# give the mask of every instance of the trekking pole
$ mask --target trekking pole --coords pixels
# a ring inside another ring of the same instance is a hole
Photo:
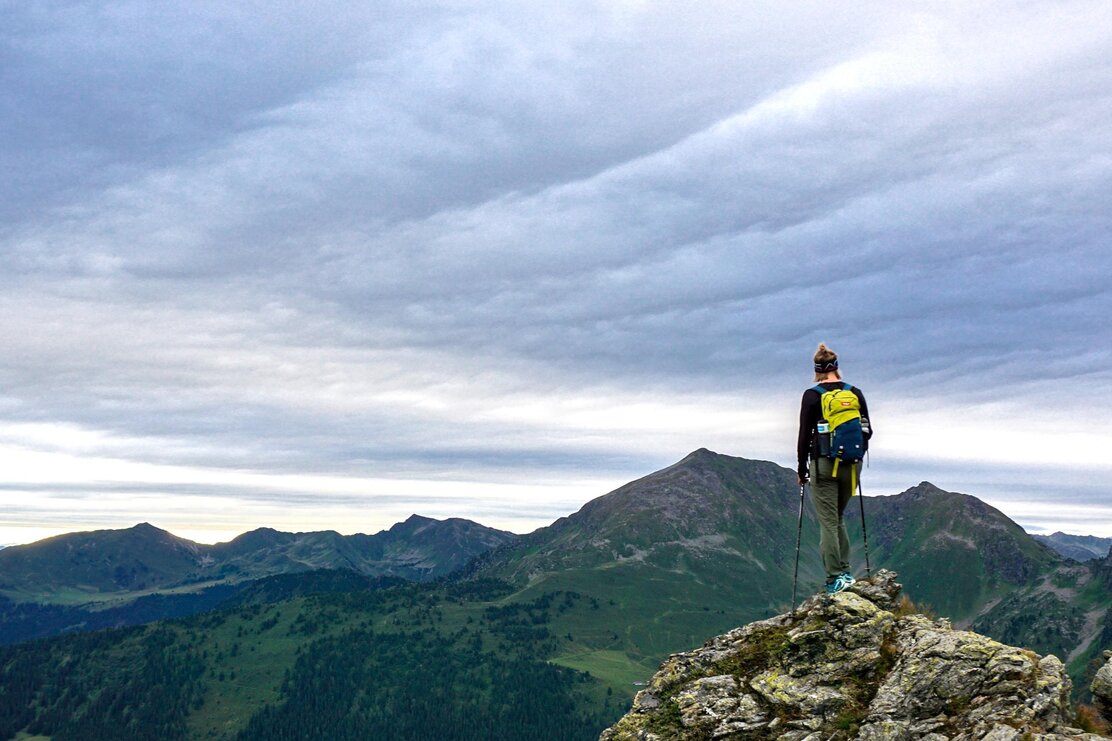
[[[801,540],[803,509],[804,505],[804,492],[805,482],[800,484],[800,496],[799,513],[797,531],[797,540],[795,554],[795,564],[793,580],[792,605],[792,613],[796,608],[798,573]]]
[[[863,491],[861,487],[860,477],[858,477],[857,485],[858,489],[860,509],[861,510],[862,528],[867,574],[867,578],[871,578],[871,568],[869,560],[867,533],[863,500]]]

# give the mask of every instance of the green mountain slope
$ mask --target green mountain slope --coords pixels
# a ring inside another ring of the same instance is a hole
[[[351,580],[338,580],[336,593],[293,598],[277,604],[252,604],[156,625],[63,637],[0,648],[0,739],[24,734],[64,739],[121,738],[148,739],[202,739],[363,738],[471,740],[497,737],[551,741],[592,739],[621,713],[623,704],[587,675],[543,661],[561,640],[547,628],[553,615],[590,611],[587,600],[577,594],[549,593],[527,603],[507,604],[508,585],[483,580],[451,585],[410,583],[369,591]],[[312,591],[323,573],[276,576],[291,591]]]
[[[568,589],[600,599],[600,617],[595,625],[565,625],[573,640],[560,660],[577,667],[598,669],[597,663],[609,663],[611,670],[628,674],[649,669],[666,653],[700,642],[705,635],[770,614],[789,602],[799,496],[792,472],[772,463],[735,458],[700,449],[672,466],[624,486],[585,505],[580,511],[478,560],[475,573],[508,581],[520,587],[522,598],[552,589]],[[801,578],[812,584],[819,579],[815,559],[804,559]]]
[[[67,633],[84,632],[146,624],[162,620],[188,616],[243,604],[264,604],[282,601],[312,593],[379,589],[406,582],[398,577],[368,577],[349,570],[318,570],[270,576],[255,580],[216,584],[195,590],[148,594],[127,602],[89,609],[79,606],[23,602],[18,604],[0,596],[0,644],[13,644]]]
[[[1067,561],[1034,582],[1011,591],[1002,598],[989,603],[972,624],[973,629],[988,633],[1003,640],[1011,639],[1034,650],[1054,653],[1064,661],[1075,680],[1075,687],[1082,690],[1088,687],[1094,673],[1103,662],[1103,651],[1112,648],[1112,558],[1106,557],[1081,563]]]
[[[505,550],[486,567],[518,582],[534,580],[541,574],[572,569],[592,569],[644,564],[671,571],[678,570],[684,557],[710,562],[716,555],[747,561],[762,569],[772,562],[783,568],[794,552],[794,518],[798,495],[791,472],[773,463],[723,456],[700,448],[672,466],[628,484],[583,506],[579,511],[527,536],[511,550]]]
[[[1062,562],[1061,557],[1035,540],[1004,514],[973,496],[944,491],[926,481],[898,495],[887,497],[867,497],[865,501],[869,540],[874,563],[898,571],[909,597],[942,615],[963,623],[969,621],[990,601],[1041,578]],[[859,502],[851,502],[852,516],[846,516],[854,538],[860,533]]]

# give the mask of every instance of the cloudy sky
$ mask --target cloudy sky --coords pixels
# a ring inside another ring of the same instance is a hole
[[[430,2],[60,2],[0,3],[0,532],[0,543],[24,542],[60,531],[152,523],[197,540],[219,541],[256,526],[372,533],[410,514],[461,516],[524,533],[700,447],[793,466],[799,394],[810,382],[810,357],[820,339],[838,350],[847,379],[865,388],[877,429],[865,491],[892,495],[923,480],[985,498],[1034,531],[1055,529],[1112,536],[1112,329],[1112,16],[1106,2],[788,3],[606,1],[542,4],[489,0]]]

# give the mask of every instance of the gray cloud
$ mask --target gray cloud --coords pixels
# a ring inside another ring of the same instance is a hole
[[[0,123],[0,165],[16,175],[0,185],[1,423],[67,425],[100,433],[80,454],[201,467],[494,481],[579,473],[604,478],[639,475],[704,443],[791,463],[794,394],[807,382],[807,357],[818,339],[831,341],[879,410],[904,420],[923,399],[938,399],[953,416],[996,414],[1004,428],[1034,416],[1036,426],[1102,435],[1089,401],[1112,393],[1108,354],[1112,147],[1104,123],[1112,117],[1112,28],[1100,4],[944,4],[913,12],[875,4],[849,10],[713,3],[648,5],[631,2],[526,9],[512,4],[263,4],[251,6],[52,3],[2,10],[0,104],[21,113]],[[721,422],[680,417],[754,407],[767,419],[768,436],[739,432],[735,450]],[[914,483],[918,471],[958,466],[924,451],[922,461],[901,458],[888,492]],[[982,485],[997,492],[1010,473],[998,466]],[[36,448],[72,450],[66,436]]]

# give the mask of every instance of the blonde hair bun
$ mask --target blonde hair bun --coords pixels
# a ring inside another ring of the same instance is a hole
[[[833,373],[836,378],[840,379],[841,375],[838,369],[838,358],[837,354],[823,343],[819,343],[818,347],[813,359],[814,363],[815,380],[820,381],[826,377],[828,373]]]

